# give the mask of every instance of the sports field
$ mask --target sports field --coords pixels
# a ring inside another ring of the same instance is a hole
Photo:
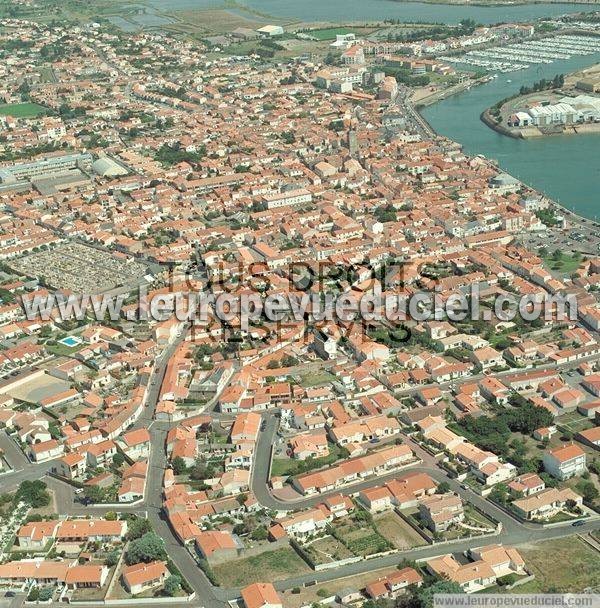
[[[17,104],[0,104],[0,115],[5,116],[9,115],[18,118],[29,118],[38,116],[43,114],[48,110],[45,107],[34,103],[21,103]]]

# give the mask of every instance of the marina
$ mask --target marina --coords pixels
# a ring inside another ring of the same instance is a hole
[[[557,61],[567,60],[577,56],[585,56],[600,52],[600,38],[582,35],[570,35],[566,34],[540,40],[525,41],[505,46],[497,46],[485,49],[476,49],[457,56],[442,56],[438,59],[454,64],[472,66],[492,71],[504,73],[528,69],[531,65],[552,64]]]

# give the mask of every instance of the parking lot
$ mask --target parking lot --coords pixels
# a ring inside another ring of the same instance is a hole
[[[577,251],[584,255],[598,255],[600,244],[600,224],[591,220],[579,217],[565,210],[568,226],[565,230],[551,228],[546,231],[525,234],[519,237],[520,241],[532,251],[544,247],[551,252],[558,249],[566,253],[572,253]]]

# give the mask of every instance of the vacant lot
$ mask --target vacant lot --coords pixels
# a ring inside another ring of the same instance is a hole
[[[359,556],[366,556],[382,552],[391,548],[391,544],[373,527],[365,523],[349,523],[336,526],[336,535],[353,554]]]
[[[335,538],[331,536],[327,536],[314,541],[310,545],[303,547],[311,557],[314,564],[319,564],[328,563],[345,559],[352,557],[353,555],[345,545]]]
[[[292,548],[283,548],[274,551],[266,552],[256,556],[228,562],[214,567],[213,570],[218,581],[224,587],[241,587],[259,581],[275,581],[310,572],[310,568],[297,554]]]
[[[567,538],[547,541],[531,546],[518,548],[528,567],[536,576],[535,580],[519,588],[519,593],[548,592],[581,592],[587,587],[593,587],[597,588],[600,584],[600,554],[576,537],[572,536]]]
[[[32,103],[22,103],[18,104],[0,104],[0,115],[5,116],[11,115],[16,118],[29,118],[38,116],[47,112],[47,108],[38,104]]]
[[[55,396],[71,388],[70,383],[46,374],[44,376],[27,381],[8,392],[11,397],[30,403],[36,403],[43,399]]]
[[[294,593],[289,589],[281,594],[285,608],[300,608],[320,601],[324,597],[330,596],[342,591],[351,587],[355,589],[361,589],[378,578],[387,576],[397,571],[397,568],[387,568],[369,571],[365,573],[339,578],[309,587],[301,588],[300,593]]]
[[[392,543],[396,548],[401,550],[426,544],[426,541],[413,529],[395,512],[389,512],[382,515],[375,517],[375,526],[380,535]]]
[[[301,374],[301,385],[305,388],[322,385],[329,384],[337,378],[329,372],[324,370],[309,372],[305,374]]]

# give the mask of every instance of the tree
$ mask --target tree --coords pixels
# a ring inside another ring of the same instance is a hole
[[[118,468],[120,468],[125,462],[125,458],[123,454],[119,452],[117,452],[113,457],[113,465]]]
[[[433,608],[434,595],[439,594],[460,594],[465,593],[458,583],[443,580],[434,583],[427,587],[423,587],[417,590],[414,597],[415,603],[418,608]]]
[[[297,358],[290,355],[287,355],[282,358],[281,362],[283,367],[291,367],[295,366],[299,363]]]
[[[46,601],[50,600],[52,597],[54,592],[53,588],[48,586],[49,587],[43,587],[39,592],[39,600],[43,602]]]
[[[120,555],[119,551],[115,549],[108,554],[104,562],[106,566],[111,567],[116,566],[119,560]]]
[[[586,503],[593,503],[597,500],[600,495],[600,493],[593,482],[589,481],[582,480],[577,483],[577,490],[582,494],[583,498]]]
[[[91,486],[86,486],[84,489],[84,495],[86,499],[90,502],[95,503],[102,503],[105,499],[105,490],[98,486],[93,485]]]
[[[381,599],[373,600],[368,600],[362,604],[362,608],[385,608],[387,604],[385,600],[382,597]],[[321,604],[317,604],[318,607]]]
[[[186,463],[185,462],[182,457],[177,456],[173,461],[172,464],[173,471],[175,475],[180,475],[184,473],[187,469]]]
[[[148,519],[136,517],[128,522],[128,526],[127,539],[131,541],[140,538],[145,534],[152,531],[151,525]]]
[[[261,526],[252,531],[252,532],[250,536],[253,540],[261,541],[259,540],[266,540],[268,536],[268,532],[266,528],[267,527]]]
[[[450,486],[448,482],[447,481],[443,481],[439,483],[437,488],[437,492],[441,494],[444,494],[450,491]]]
[[[181,578],[176,575],[170,575],[166,580],[163,587],[165,595],[172,597],[178,593],[181,588]]]
[[[34,508],[46,506],[50,504],[50,495],[47,490],[47,486],[42,480],[27,481],[22,481],[15,495],[15,502],[23,502],[27,503]]]
[[[153,532],[148,532],[141,537],[131,542],[126,553],[125,558],[128,565],[130,565],[142,562],[147,563],[157,560],[165,560],[167,557],[163,539]]]
[[[489,496],[491,500],[492,500],[501,504],[506,504],[508,497],[508,487],[504,484],[500,483],[500,484],[495,485]]]
[[[191,469],[190,476],[191,479],[197,481],[202,481],[212,476],[213,472],[211,468],[206,465],[202,460],[198,460]]]

